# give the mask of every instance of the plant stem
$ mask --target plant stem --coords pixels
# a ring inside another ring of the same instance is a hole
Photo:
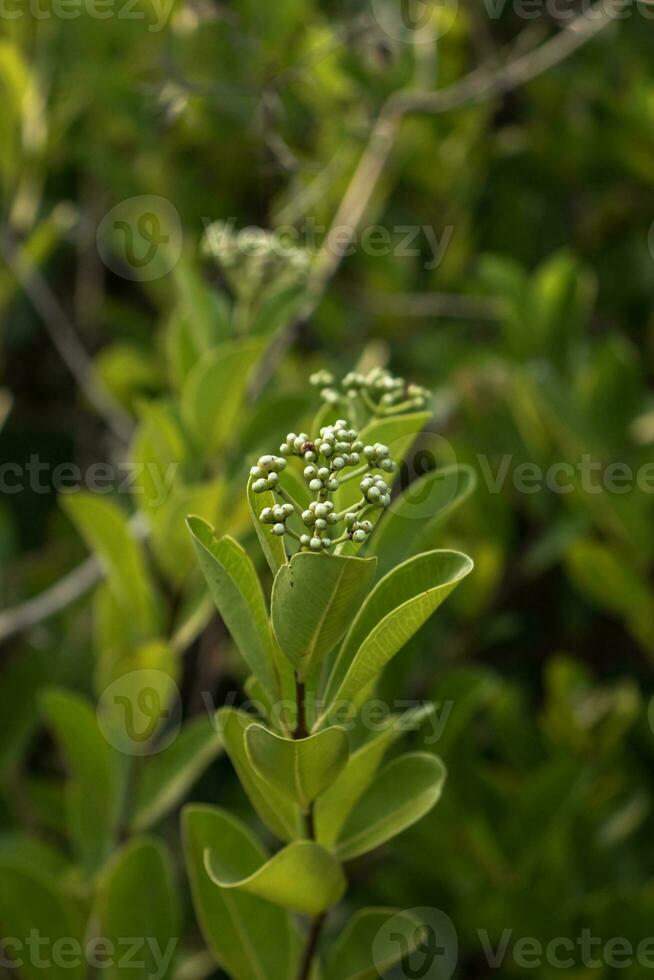
[[[323,914],[314,919],[312,923],[307,943],[298,975],[298,980],[309,980],[312,964],[317,948],[321,933],[326,917],[326,913]]]
[[[308,737],[309,733],[306,720],[306,705],[305,701],[306,695],[305,683],[301,682],[296,673],[296,688],[297,720],[296,727],[293,738],[297,740]]]
[[[353,471],[339,479],[341,485],[346,483],[353,479],[363,476],[370,471],[370,466],[367,462],[366,464]]]

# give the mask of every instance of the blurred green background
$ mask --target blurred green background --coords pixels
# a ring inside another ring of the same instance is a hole
[[[435,699],[444,726],[433,748],[448,764],[449,778],[440,807],[373,860],[358,862],[343,922],[360,903],[435,907],[450,915],[460,938],[457,978],[488,975],[479,930],[496,946],[507,928],[519,937],[624,937],[635,945],[654,934],[652,815],[654,612],[654,86],[651,8],[630,5],[616,23],[530,83],[445,113],[412,115],[403,121],[355,240],[308,317],[303,315],[316,251],[341,204],[381,105],[400,88],[445,89],[482,64],[486,73],[556,37],[587,4],[550,5],[450,3],[432,35],[389,31],[383,5],[359,0],[229,0],[57,5],[7,1],[0,16],[0,473],[0,633],[3,643],[0,695],[0,853],[43,864],[44,848],[82,902],[89,889],[65,820],[66,768],[43,717],[43,691],[56,685],[93,701],[128,666],[167,666],[179,682],[186,719],[203,715],[203,690],[219,705],[244,679],[224,629],[207,609],[182,518],[193,511],[250,543],[243,488],[251,456],[273,447],[319,408],[307,377],[323,367],[340,376],[358,364],[382,363],[433,392],[434,420],[411,462],[413,476],[431,467],[465,462],[477,472],[477,489],[455,512],[439,540],[470,553],[478,568],[441,616],[417,636],[384,677],[383,698]],[[249,810],[228,764],[218,757],[186,796]],[[190,977],[223,975],[193,957],[201,947],[178,864]],[[215,349],[235,338],[249,338],[248,355],[226,375],[205,370]],[[576,956],[565,972],[576,978],[615,976],[605,957],[593,968]],[[283,229],[295,252],[269,239],[234,238],[243,228]],[[175,812],[155,824],[178,856]],[[100,493],[71,493],[100,474],[97,463],[111,466]],[[509,948],[498,977],[524,975]],[[562,974],[548,962],[526,971],[540,980]],[[156,472],[174,480],[162,500],[150,478]],[[101,556],[107,576],[83,565],[91,551]],[[626,978],[647,975],[642,961],[618,970]],[[47,591],[64,578],[73,602]],[[24,604],[44,594],[55,612]]]

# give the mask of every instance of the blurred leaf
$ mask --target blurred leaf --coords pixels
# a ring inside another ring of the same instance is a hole
[[[179,918],[171,858],[165,846],[157,840],[144,837],[134,839],[113,856],[98,881],[96,910],[102,929],[101,935],[113,943],[116,950],[123,948],[127,936],[132,944],[139,941],[138,955],[129,964],[121,965],[121,958],[116,958],[115,965],[106,967],[106,980],[122,980],[131,975],[136,980],[150,980],[154,975],[166,980],[173,976],[174,960],[180,941]]]
[[[161,753],[146,760],[139,781],[131,827],[134,832],[140,832],[147,829],[163,817],[184,797],[195,782],[221,750],[220,737],[210,719],[201,717],[187,722],[173,743]]]
[[[244,401],[249,377],[254,366],[264,349],[264,344],[256,341],[232,341],[224,343],[205,354],[191,370],[181,393],[181,410],[184,421],[205,458],[213,457],[235,438],[237,425]]]
[[[71,964],[71,943],[76,943],[79,950],[83,948],[83,923],[74,903],[64,895],[55,877],[44,870],[35,868],[23,863],[19,855],[14,858],[0,855],[0,876],[2,880],[0,891],[0,916],[4,936],[17,939],[22,944],[21,951],[16,950],[10,939],[7,943],[6,955],[10,961],[14,953],[21,962],[20,974],[28,980],[43,980],[44,972],[41,958],[30,954],[28,944],[36,932],[39,937],[49,940],[52,946],[60,942],[65,951],[58,964],[50,957],[48,969],[48,980],[86,980],[86,966],[81,955]]]
[[[385,973],[401,961],[419,946],[422,936],[422,921],[414,914],[396,909],[371,908],[360,910],[350,919],[329,952],[326,963],[323,980],[378,980],[381,970]],[[386,930],[379,939],[381,931],[392,921],[393,933],[386,938]]]
[[[97,554],[106,572],[108,585],[126,621],[130,624],[134,641],[151,638],[157,634],[159,617],[154,587],[149,575],[141,549],[130,532],[126,519],[118,507],[112,500],[100,498],[90,493],[80,493],[62,499],[62,505],[91,549]]]
[[[89,703],[79,695],[64,690],[50,689],[41,694],[41,710],[44,718],[58,740],[65,758],[70,777],[67,789],[67,815],[70,835],[83,862],[89,870],[96,870],[110,853],[117,817],[118,789],[116,764],[110,747],[100,732],[95,714]]]

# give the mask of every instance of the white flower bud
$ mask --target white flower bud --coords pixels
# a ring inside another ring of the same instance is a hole
[[[340,482],[335,476],[327,481],[326,486],[329,491],[335,491],[339,489],[340,485]]]
[[[254,493],[262,493],[268,489],[268,483],[266,479],[257,479],[252,485],[252,489]]]
[[[311,510],[306,510],[301,514],[303,522],[307,527],[315,523],[315,516]]]
[[[279,523],[274,525],[272,529],[272,533],[277,536],[283,536],[286,530],[284,524]]]
[[[366,533],[360,529],[353,532],[352,536],[352,540],[357,543],[363,543],[366,539]]]
[[[322,482],[318,479],[312,479],[309,484],[309,488],[314,492],[319,492],[322,488]]]
[[[315,537],[310,540],[310,546],[312,550],[317,551],[321,550],[322,546],[322,542],[320,538]]]

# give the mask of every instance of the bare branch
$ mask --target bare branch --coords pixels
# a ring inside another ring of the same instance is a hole
[[[388,109],[404,115],[416,113],[441,113],[481,102],[504,94],[531,81],[565,60],[616,20],[629,2],[617,3],[608,3],[604,0],[599,1],[586,12],[578,16],[554,37],[545,42],[536,49],[513,60],[506,65],[491,70],[482,68],[447,88],[434,92],[399,92],[389,98]]]
[[[367,143],[314,264],[309,281],[306,302],[296,319],[276,337],[268,352],[265,365],[254,382],[252,394],[256,396],[275,371],[286,350],[293,342],[302,327],[313,315],[320,303],[328,283],[337,271],[353,240],[378,188],[397,138],[404,117],[411,114],[436,114],[479,103],[503,94],[529,82],[559,64],[613,23],[631,0],[608,4],[605,0],[599,0],[595,5],[569,23],[561,32],[532,51],[517,57],[501,67],[482,66],[449,87],[434,92],[400,91],[389,97],[382,107],[371,129]],[[333,247],[337,238],[338,248]]]
[[[374,315],[405,317],[436,317],[493,321],[501,318],[504,311],[504,305],[501,300],[490,297],[478,297],[461,294],[427,293],[376,293],[369,297],[362,297],[362,302],[366,310]]]
[[[113,397],[97,374],[66,313],[40,271],[32,262],[24,251],[19,251],[6,230],[0,234],[0,247],[8,266],[16,277],[44,325],[57,351],[89,401],[107,422],[114,433],[124,442],[128,442],[132,434],[132,423],[130,417]]]
[[[103,579],[105,573],[101,562],[92,555],[52,586],[34,598],[27,601],[21,605],[0,614],[0,642],[5,641],[25,629],[30,628],[62,611],[84,595]],[[130,528],[135,538],[142,539],[147,535],[147,529],[141,517],[137,516],[130,520]]]

